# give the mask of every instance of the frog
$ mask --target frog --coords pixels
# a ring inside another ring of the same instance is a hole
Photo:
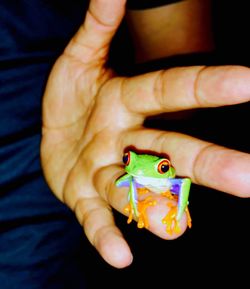
[[[124,209],[124,210],[128,215],[127,223],[131,223],[134,218],[137,219],[137,224],[138,228],[149,228],[149,223],[147,215],[147,208],[150,206],[155,206],[157,203],[156,199],[151,196],[157,194],[167,198],[169,200],[174,200],[177,202],[168,202],[166,203],[169,208],[167,215],[161,220],[164,225],[166,225],[166,230],[168,234],[178,233],[180,230],[180,221],[185,211],[187,215],[187,224],[190,229],[192,225],[192,222],[188,207],[189,201],[189,195],[191,184],[191,179],[187,177],[177,177],[175,169],[171,163],[169,158],[147,153],[140,153],[130,150],[123,154],[123,159],[125,173],[117,179],[115,183],[117,187],[128,187],[128,203]],[[147,197],[142,200],[139,200],[139,196],[151,193]]]

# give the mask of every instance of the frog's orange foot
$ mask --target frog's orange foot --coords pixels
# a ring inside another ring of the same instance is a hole
[[[164,197],[166,197],[171,200],[176,200],[177,201],[178,200],[178,196],[177,195],[173,195],[170,191],[167,191],[160,194]]]
[[[148,228],[149,226],[148,216],[147,215],[146,210],[148,207],[156,205],[156,200],[153,200],[152,197],[147,197],[145,200],[141,201],[138,202],[138,210],[139,214],[137,226],[139,228]]]
[[[187,224],[190,229],[192,226],[192,221],[190,213],[188,207],[186,207],[185,212],[186,210],[187,220]]]
[[[137,191],[138,195],[144,195],[148,193],[150,191],[146,188],[138,188]]]
[[[129,202],[124,209],[124,212],[128,214],[128,218],[127,222],[128,224],[131,223],[131,222],[133,218],[133,209],[131,204]]]
[[[168,206],[170,209],[167,215],[162,219],[163,224],[166,224],[166,232],[170,234],[170,235],[174,233],[178,233],[180,232],[180,228],[179,223],[176,219],[177,213],[177,206],[171,203],[169,203]]]

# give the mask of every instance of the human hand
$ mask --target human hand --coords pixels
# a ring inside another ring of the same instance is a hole
[[[92,0],[83,25],[57,61],[49,77],[43,101],[43,134],[41,148],[41,155],[44,174],[54,194],[74,211],[89,240],[108,263],[119,268],[129,265],[132,260],[132,255],[126,242],[113,220],[112,207],[122,213],[127,201],[127,189],[118,189],[115,185],[115,180],[124,172],[120,166],[124,148],[133,146],[139,149],[168,153],[178,175],[190,177],[194,183],[206,186],[242,197],[250,197],[250,155],[228,149],[179,133],[162,131],[144,128],[143,123],[146,117],[157,114],[202,107],[214,107],[250,101],[250,72],[248,68],[235,66],[213,67],[188,67],[168,69],[130,78],[119,77],[111,70],[105,67],[110,42],[124,14],[125,0],[104,1],[100,0]],[[167,234],[160,216],[168,211],[165,200],[159,197],[157,206],[148,208],[149,230],[163,239],[177,238],[186,230],[187,220],[185,214],[180,223],[181,231],[172,235]]]

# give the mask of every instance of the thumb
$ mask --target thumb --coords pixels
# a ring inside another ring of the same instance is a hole
[[[125,12],[125,6],[126,0],[91,0],[89,6],[84,22],[76,34],[72,39],[66,48],[65,53],[76,58],[86,64],[95,61],[104,60],[105,62],[108,53],[109,45],[114,35],[120,24]]]

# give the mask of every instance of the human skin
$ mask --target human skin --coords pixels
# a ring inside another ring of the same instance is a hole
[[[135,52],[136,60],[139,63],[174,55],[199,52],[205,52],[213,50],[214,46],[214,42],[212,30],[211,1],[209,0],[187,0],[185,1],[177,2],[172,4],[144,10],[128,10],[126,13],[126,17],[129,29],[133,40]]]
[[[171,161],[176,170],[177,175],[190,177],[192,182],[241,197],[250,197],[250,155],[178,133],[143,128],[144,119],[152,115],[196,108],[224,106],[247,102],[250,98],[250,71],[247,67],[235,66],[207,67],[203,66],[184,67],[168,69],[128,78],[117,75],[110,69],[106,67],[110,42],[118,27],[125,13],[125,0],[92,0],[84,22],[55,64],[49,76],[43,100],[43,125],[41,149],[41,159],[45,177],[51,189],[58,199],[63,202],[73,210],[86,235],[91,243],[108,263],[117,268],[127,267],[132,261],[133,257],[129,247],[122,234],[115,224],[112,212],[112,208],[122,213],[127,201],[127,189],[118,189],[115,185],[115,180],[124,173],[121,162],[124,149],[130,145],[140,149],[166,153],[171,156]],[[168,212],[165,199],[157,197],[157,206],[148,207],[149,231],[164,239],[173,239],[183,234],[188,224],[185,214],[181,221],[179,233],[168,235],[160,217]]]

